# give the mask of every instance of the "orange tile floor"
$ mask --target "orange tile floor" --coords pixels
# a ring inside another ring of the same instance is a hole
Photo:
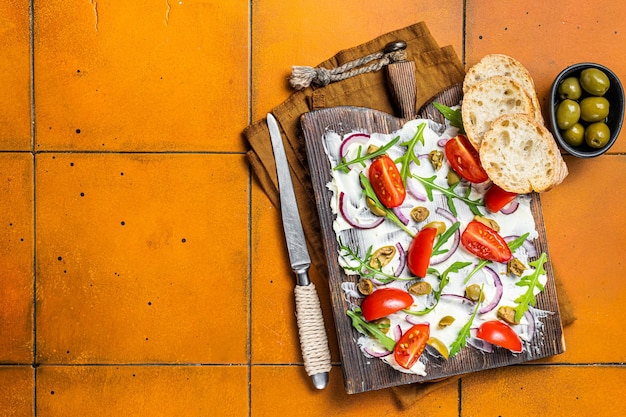
[[[626,132],[607,155],[589,161],[566,158],[571,173],[563,185],[541,196],[552,261],[571,298],[578,320],[565,330],[567,353],[541,361],[467,376],[428,395],[412,408],[400,409],[388,389],[350,396],[345,393],[328,291],[316,270],[311,274],[319,289],[330,338],[333,366],[328,388],[314,391],[302,365],[295,325],[292,276],[285,255],[278,213],[256,181],[247,162],[241,131],[291,94],[285,81],[292,65],[315,65],[341,50],[423,20],[440,45],[452,45],[466,66],[488,53],[503,52],[521,60],[534,76],[540,98],[545,100],[552,80],[567,64],[591,60],[607,65],[626,81],[626,3],[609,0],[532,2],[461,0],[328,0],[288,2],[281,0],[7,0],[0,3],[0,391],[0,416],[357,416],[368,415],[403,416],[626,416],[626,328],[624,317],[626,286],[624,199],[626,192]]]

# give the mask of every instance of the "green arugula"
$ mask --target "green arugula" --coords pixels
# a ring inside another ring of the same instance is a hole
[[[434,256],[446,253],[450,250],[446,249],[440,249],[442,245],[448,241],[460,227],[460,222],[453,223],[449,228],[447,228],[445,232],[439,236],[433,247],[433,251],[432,252],[431,257]]]
[[[355,310],[347,310],[346,313],[352,320],[352,325],[358,332],[367,336],[374,336],[387,350],[392,351],[395,346],[395,341],[382,332],[376,324],[368,322],[363,318],[360,308],[356,307]]]
[[[525,233],[507,244],[509,248],[512,253],[520,247],[521,247],[529,235],[529,233]],[[488,260],[481,260],[465,279],[464,282],[466,285],[472,276],[485,266],[492,262]]]
[[[415,233],[404,225],[404,223],[397,217],[393,211],[382,204],[376,195],[374,191],[368,178],[363,173],[359,173],[360,179],[363,189],[363,193],[367,202],[368,198],[372,200],[375,206],[386,214],[385,217],[393,222],[412,237],[414,237]]]
[[[446,196],[449,208],[453,215],[457,217],[457,211],[454,203],[454,199],[457,199],[467,204],[471,212],[476,215],[482,215],[482,214],[478,207],[484,205],[483,201],[479,199],[473,200],[469,198],[471,191],[471,187],[468,186],[464,195],[459,195],[454,191],[460,182],[453,185],[447,188],[439,185],[435,183],[437,176],[435,175],[431,177],[427,178],[412,174],[411,176],[423,184],[429,200],[433,202],[433,190],[439,191]]]
[[[460,133],[465,133],[464,130],[462,118],[462,114],[460,110],[455,110],[443,104],[437,102],[433,102],[433,106],[449,121],[451,125],[458,128]]]
[[[515,321],[518,322],[528,309],[529,305],[535,306],[536,301],[534,293],[534,289],[537,288],[541,291],[545,290],[544,287],[539,281],[540,275],[545,275],[544,265],[547,260],[547,256],[545,252],[536,260],[528,263],[535,268],[534,272],[532,274],[523,276],[516,284],[518,286],[526,286],[528,290],[514,301],[518,304],[515,310]]]
[[[477,302],[474,309],[473,313],[468,321],[460,331],[459,334],[455,340],[450,346],[449,357],[455,356],[466,344],[468,339],[471,335],[471,328],[474,320],[477,314],[480,304],[481,303]],[[483,287],[481,285],[481,291],[478,298],[480,300],[483,291]]]
[[[435,298],[435,303],[429,307],[425,309],[417,311],[403,310],[408,314],[419,316],[424,315],[432,311],[437,305],[441,297],[443,290],[449,282],[449,274],[458,272],[462,269],[466,267],[472,263],[470,262],[462,262],[458,261],[450,265],[441,275],[434,268],[429,268],[429,274],[437,275],[440,276],[440,281],[438,290],[432,292]]]
[[[399,144],[402,146],[406,146],[407,149],[403,155],[394,161],[396,164],[400,163],[401,165],[400,173],[403,183],[406,188],[407,178],[411,175],[410,168],[410,163],[414,161],[417,165],[421,165],[419,159],[414,150],[417,144],[420,143],[424,146],[424,140],[423,133],[427,123],[422,123],[417,126],[417,132],[410,141]]]
[[[345,157],[342,157],[341,161],[338,165],[333,168],[333,170],[339,170],[345,173],[349,173],[349,166],[358,163],[365,167],[365,161],[384,155],[386,152],[400,140],[400,136],[398,136],[383,146],[379,148],[373,152],[361,155],[362,148],[359,147],[357,156],[355,159],[348,161],[345,160]]]
[[[383,272],[382,267],[378,268],[375,268],[370,265],[371,258],[373,253],[373,246],[369,247],[364,257],[362,259],[359,253],[343,243],[339,239],[340,255],[349,262],[355,262],[359,265],[351,266],[344,266],[344,269],[353,271],[360,275],[361,277],[369,279],[375,279],[385,284],[398,280],[403,281],[407,281],[416,279],[416,277],[402,278]]]

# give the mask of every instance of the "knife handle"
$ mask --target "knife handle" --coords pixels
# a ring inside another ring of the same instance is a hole
[[[312,379],[315,387],[319,389],[324,389],[328,382],[328,377],[331,367],[331,362],[330,351],[326,331],[319,299],[315,285],[311,282],[307,285],[296,285],[294,292],[295,294],[297,322],[301,348],[305,369],[307,373]],[[297,274],[303,274],[302,270]]]

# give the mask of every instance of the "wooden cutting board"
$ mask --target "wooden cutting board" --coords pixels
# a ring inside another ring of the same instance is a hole
[[[548,248],[539,195],[533,193],[531,207],[539,234],[535,242],[538,253],[548,253],[548,261],[544,266],[548,279],[544,291],[537,296],[537,308],[555,313],[543,319],[544,325],[540,337],[535,336],[531,345],[520,354],[515,355],[504,349],[495,349],[493,353],[485,354],[473,348],[464,348],[455,357],[434,366],[429,362],[426,377],[398,372],[378,359],[366,358],[357,345],[358,333],[352,326],[346,312],[349,307],[340,284],[347,281],[357,282],[357,277],[347,276],[338,263],[338,244],[332,227],[334,216],[330,208],[331,192],[325,187],[331,180],[331,167],[322,145],[322,137],[330,130],[342,135],[356,130],[372,133],[389,134],[400,129],[407,120],[371,109],[345,106],[318,110],[302,115],[301,123],[306,143],[307,155],[328,266],[330,292],[346,390],[349,394],[375,390],[398,385],[436,380],[444,377],[511,365],[559,354],[565,350],[553,273]],[[441,121],[441,115],[432,105],[433,100],[451,106],[458,104],[462,96],[461,85],[454,85],[447,89],[424,106],[418,113],[419,118],[429,117]]]

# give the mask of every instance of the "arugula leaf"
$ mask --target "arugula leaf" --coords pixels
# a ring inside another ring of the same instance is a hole
[[[368,178],[363,173],[359,173],[360,179],[363,189],[363,193],[366,199],[371,199],[374,203],[375,206],[386,213],[385,217],[393,222],[412,237],[414,237],[415,233],[406,227],[400,220],[393,211],[382,204],[376,195],[374,191]]]
[[[528,232],[511,241],[507,243],[508,246],[512,253],[520,247],[521,247],[529,235]],[[481,260],[465,279],[464,282],[466,284],[472,276],[485,266],[491,263],[491,261],[485,260]]]
[[[349,171],[348,167],[354,164],[359,163],[365,167],[365,161],[384,155],[387,151],[399,141],[400,136],[398,136],[375,151],[370,153],[366,153],[365,155],[361,155],[361,148],[359,148],[358,154],[356,158],[350,161],[346,161],[344,156],[343,161],[333,168],[333,170],[339,170],[346,173]]]
[[[448,201],[448,205],[453,215],[457,216],[457,212],[452,201],[455,199],[462,201],[467,204],[471,212],[476,215],[483,215],[477,207],[484,205],[483,201],[479,199],[473,200],[469,198],[469,192],[466,192],[465,195],[459,195],[454,190],[458,185],[458,183],[446,188],[435,183],[437,176],[435,175],[431,177],[427,178],[416,175],[410,175],[423,184],[429,200],[433,202],[433,190],[439,191],[447,197]],[[468,186],[468,190],[471,191]]]
[[[404,281],[413,280],[417,277],[402,278],[383,272],[381,268],[375,268],[370,265],[370,261],[372,256],[373,250],[372,246],[369,247],[367,252],[363,258],[360,257],[359,253],[343,243],[339,239],[340,252],[340,256],[345,259],[349,258],[351,260],[359,264],[355,266],[344,266],[344,269],[356,272],[359,275],[364,278],[374,279],[374,278],[384,284],[397,280]]]
[[[460,133],[465,133],[464,130],[462,118],[462,114],[460,110],[455,110],[443,104],[437,102],[433,102],[433,106],[449,121],[451,125],[458,128]]]
[[[417,165],[421,165],[418,157],[415,153],[414,149],[418,142],[424,145],[424,140],[423,133],[426,127],[426,123],[422,123],[417,126],[417,132],[410,141],[401,143],[402,146],[406,146],[407,148],[406,152],[402,156],[398,158],[394,161],[396,164],[400,163],[401,165],[400,174],[404,185],[406,186],[406,181],[409,175],[411,175],[410,168],[410,163],[414,161]]]
[[[515,310],[515,320],[516,322],[520,320],[528,309],[529,305],[535,306],[536,300],[534,294],[534,289],[537,288],[541,291],[545,290],[544,287],[539,281],[540,274],[545,276],[546,272],[543,266],[547,260],[547,256],[545,252],[536,260],[528,263],[535,268],[534,272],[532,274],[523,276],[515,285],[520,286],[526,286],[528,290],[514,301],[518,304]]]
[[[457,222],[452,225],[441,235],[440,235],[435,244],[432,252],[431,257],[437,255],[442,254],[448,252],[448,249],[440,250],[440,247],[449,240],[460,226],[460,222]]]
[[[394,348],[396,342],[381,331],[375,324],[367,322],[362,316],[360,309],[356,308],[355,310],[347,310],[346,313],[352,320],[352,326],[359,332],[365,335],[370,336],[374,336],[387,350],[392,351]]]
[[[432,292],[435,298],[435,303],[431,306],[419,311],[403,310],[408,314],[415,315],[419,316],[424,315],[432,311],[437,305],[441,297],[443,290],[449,282],[449,274],[458,272],[462,269],[471,264],[471,262],[465,262],[457,261],[448,267],[440,276],[440,282],[438,290]],[[440,275],[434,268],[429,268],[429,273],[435,275]]]
[[[449,358],[454,356],[467,344],[467,339],[470,335],[471,327],[479,309],[480,304],[481,303],[477,302],[475,307],[473,313],[467,323],[462,328],[454,342],[450,345]],[[478,299],[480,299],[483,291],[483,287],[481,285],[481,291]]]

